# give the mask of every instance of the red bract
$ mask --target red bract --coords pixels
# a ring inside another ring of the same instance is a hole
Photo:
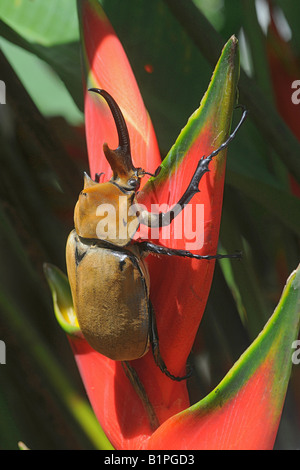
[[[110,179],[111,171],[102,151],[103,142],[109,142],[110,148],[116,148],[118,143],[114,122],[106,103],[93,94],[87,92],[87,88],[100,86],[112,95],[120,107],[124,115],[131,139],[131,147],[134,166],[147,167],[149,172],[154,171],[161,161],[158,147],[152,124],[145,107],[132,71],[125,53],[112,27],[100,6],[97,2],[81,1],[79,5],[81,21],[81,30],[83,41],[83,66],[85,74],[84,90],[85,94],[85,112],[86,132],[91,176],[100,171],[105,173],[105,179]]]
[[[300,311],[300,267],[289,277],[277,308],[262,332],[240,358],[217,387],[201,401],[181,412],[175,413],[153,432],[149,415],[133,390],[131,382],[122,373],[122,364],[106,359],[92,349],[82,337],[74,315],[70,289],[66,276],[53,266],[47,265],[45,271],[53,296],[55,313],[60,324],[67,333],[93,408],[108,435],[118,449],[273,449],[291,370],[293,353],[298,359],[298,342],[294,343],[298,336]]]
[[[274,340],[274,331],[281,326],[276,317],[271,327],[249,349],[215,391],[190,409],[186,382],[175,382],[165,376],[155,364],[151,350],[143,358],[130,362],[142,385],[138,391],[135,380],[124,364],[110,360],[96,352],[85,341],[74,318],[61,309],[59,297],[56,293],[55,302],[57,316],[68,335],[89,398],[97,417],[113,446],[118,449],[175,448],[181,449],[212,448],[247,448],[249,441],[252,448],[272,448],[276,433],[290,368],[275,360],[280,342]],[[85,73],[85,102],[86,132],[91,174],[105,172],[105,180],[111,176],[102,149],[105,140],[111,148],[118,146],[116,129],[105,102],[86,91],[89,86],[106,89],[117,101],[128,125],[134,165],[153,172],[161,161],[152,125],[143,103],[131,69],[121,45],[98,2],[94,0],[79,1]],[[204,155],[208,155],[225,141],[229,133],[239,73],[238,41],[233,36],[224,47],[207,91],[199,107],[191,117],[164,161],[158,177],[150,179],[143,187],[138,201],[146,205],[167,203],[171,206],[179,200],[187,186],[199,160]],[[161,353],[171,374],[182,375],[207,301],[213,274],[214,262],[182,259],[175,257],[149,257],[148,261],[151,283],[150,297],[156,314]],[[215,254],[217,250],[225,170],[225,151],[221,151],[210,164],[210,171],[201,180],[200,191],[183,212],[188,214],[182,227],[182,236],[175,238],[176,218],[171,225],[169,238],[161,229],[158,240],[151,232],[148,236],[157,243],[174,248],[184,248],[200,254]],[[204,209],[203,218],[204,238],[196,243],[187,230],[189,224],[198,222],[196,209],[200,206]],[[49,268],[48,277],[53,292],[63,277]],[[283,366],[284,378],[279,392],[270,392]],[[294,316],[293,328],[288,330],[291,337],[295,335],[298,316]],[[294,302],[298,301],[298,290],[294,289]]]

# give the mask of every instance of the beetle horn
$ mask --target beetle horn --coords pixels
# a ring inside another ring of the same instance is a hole
[[[104,90],[96,88],[91,88],[88,90],[100,94],[106,101],[110,109],[114,119],[118,133],[119,145],[117,149],[113,150],[110,149],[107,144],[104,144],[103,149],[106,157],[114,173],[114,177],[127,175],[135,170],[132,160],[130,149],[130,139],[126,123],[123,115],[118,105],[111,95]]]
[[[88,188],[89,187],[93,186],[97,184],[97,182],[93,181],[89,175],[85,172],[84,173],[84,189]]]

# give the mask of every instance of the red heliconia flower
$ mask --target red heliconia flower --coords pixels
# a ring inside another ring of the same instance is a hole
[[[291,342],[297,337],[299,313],[295,306],[299,300],[299,273],[294,272],[288,283],[279,306],[265,329],[214,391],[198,403],[190,407],[186,381],[176,382],[165,376],[155,364],[151,350],[143,357],[130,363],[132,369],[103,356],[91,348],[81,334],[71,302],[68,281],[58,269],[47,265],[46,272],[53,294],[56,316],[68,335],[82,379],[95,414],[111,443],[117,449],[219,449],[273,448],[291,367]],[[103,180],[111,177],[111,171],[102,151],[104,141],[112,148],[117,147],[117,133],[107,105],[98,95],[88,93],[87,88],[94,87],[105,89],[113,96],[123,112],[129,131],[134,166],[153,172],[162,162],[151,121],[142,101],[135,79],[124,51],[114,31],[97,0],[82,0],[79,4],[83,49],[82,53],[85,73],[85,124],[91,175],[104,172]],[[146,205],[166,203],[170,206],[178,201],[185,190],[200,158],[208,155],[222,144],[229,135],[239,73],[238,41],[233,36],[224,47],[208,88],[200,106],[190,118],[163,163],[159,175],[145,182],[138,196],[140,202]],[[184,375],[186,364],[208,297],[214,269],[214,261],[181,259],[176,257],[155,257],[150,255],[147,259],[151,279],[150,296],[155,312],[162,357],[173,375]],[[210,171],[201,179],[200,190],[185,210],[188,217],[183,217],[182,236],[176,239],[175,219],[170,226],[170,236],[161,230],[158,239],[152,236],[155,243],[174,248],[184,248],[200,254],[216,254],[222,206],[226,150],[222,150],[210,163]],[[192,238],[186,226],[196,220],[203,224],[203,240]],[[203,218],[196,219],[199,206],[203,211]]]

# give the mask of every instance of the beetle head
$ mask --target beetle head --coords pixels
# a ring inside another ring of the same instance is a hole
[[[79,196],[74,213],[75,230],[80,237],[84,238],[105,240],[119,246],[124,246],[129,243],[139,226],[139,217],[131,208],[136,205],[135,194],[139,188],[141,179],[147,172],[133,165],[130,149],[130,142],[128,130],[122,112],[112,97],[104,90],[93,88],[89,90],[101,95],[106,100],[112,113],[118,133],[119,145],[115,150],[110,149],[106,143],[103,146],[104,153],[113,171],[113,175],[110,181],[101,183],[92,180],[86,173],[84,177],[84,187]],[[107,212],[108,207],[113,210]]]
[[[126,123],[123,115],[118,105],[109,93],[104,90],[96,88],[91,88],[90,91],[100,94],[106,101],[112,113],[116,126],[118,134],[119,144],[117,148],[113,150],[108,147],[107,143],[104,143],[103,148],[105,156],[111,167],[113,174],[111,181],[119,185],[123,189],[136,192],[139,188],[140,184],[140,179],[147,173],[140,168],[135,168],[133,164],[130,148],[130,139]]]

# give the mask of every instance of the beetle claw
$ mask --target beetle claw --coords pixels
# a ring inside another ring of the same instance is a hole
[[[188,379],[192,373],[190,370],[187,375],[183,376],[176,376],[170,373],[161,355],[159,347],[159,342],[157,330],[154,313],[152,305],[150,303],[151,325],[150,337],[151,339],[152,353],[156,364],[163,373],[169,378],[175,381],[180,381]]]
[[[91,177],[85,172],[84,173],[84,189],[88,187],[94,186],[96,183],[97,182],[93,181]]]
[[[170,373],[167,367],[160,354],[160,353],[157,341],[154,343],[152,343],[152,348],[154,359],[156,364],[163,373],[169,378],[174,381],[180,381],[187,380],[192,374],[192,370],[189,371],[186,375],[182,376],[176,376]]]

